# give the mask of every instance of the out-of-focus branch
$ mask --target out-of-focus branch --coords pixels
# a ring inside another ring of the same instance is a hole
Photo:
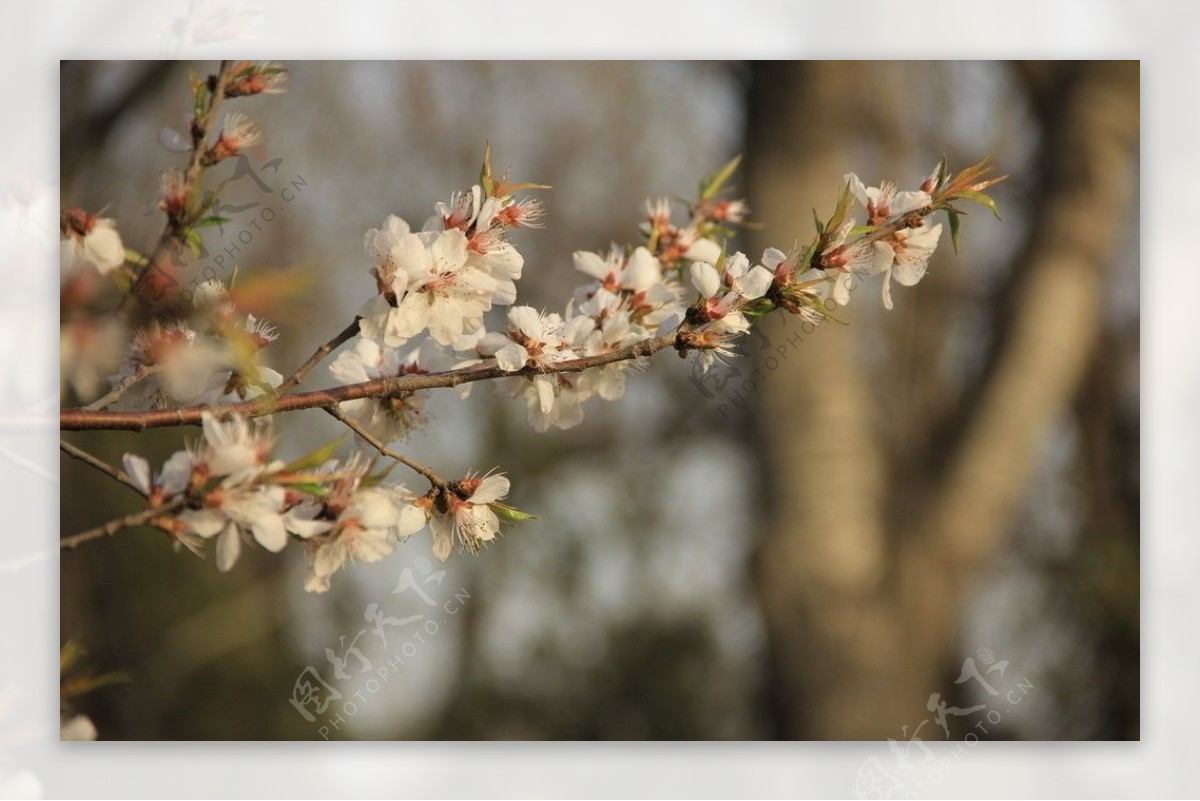
[[[168,211],[168,218],[151,262],[155,262],[166,254],[178,253],[186,247],[186,238],[189,227],[195,223],[194,217],[197,197],[200,191],[205,164],[206,144],[207,137],[214,127],[221,107],[226,97],[226,89],[232,78],[236,62],[222,61],[216,74],[207,78],[209,94],[208,101],[201,115],[192,120],[190,131],[191,147],[188,164],[184,171],[181,190],[185,201],[178,207]],[[141,271],[130,290],[122,298],[120,308],[124,308],[129,297],[148,291],[145,284],[153,279],[155,271],[151,266]]]
[[[171,62],[152,62],[140,67],[140,72],[125,85],[124,89],[112,102],[97,110],[80,111],[63,120],[60,148],[61,157],[60,176],[63,185],[67,186],[90,154],[101,149],[114,126],[138,101],[157,89],[171,75],[175,65]],[[76,101],[72,104],[67,97],[67,88],[72,83],[83,78],[87,68],[68,62],[62,65],[62,84],[64,91],[64,115],[69,104],[78,107],[86,105]]]
[[[1038,452],[1038,442],[1068,403],[1080,381],[1099,337],[1106,267],[1111,261],[1121,233],[1136,222],[1133,174],[1138,122],[1138,66],[1136,62],[1099,62],[1082,66],[1067,94],[1061,122],[1046,162],[1055,171],[1046,177],[1048,188],[1034,217],[1034,242],[1018,294],[1023,299],[1008,322],[993,370],[954,450],[926,522],[917,529],[938,545],[933,551],[958,567],[972,566],[996,546],[1015,503],[1028,483]]]
[[[120,399],[128,389],[156,372],[157,368],[152,365],[143,365],[137,369],[123,380],[104,396],[82,408],[89,410],[100,410],[105,408]]]
[[[208,135],[214,127],[219,111],[225,99],[226,88],[231,79],[234,61],[222,61],[216,75],[209,78],[211,94],[211,98],[203,116],[193,121],[190,132],[192,144],[188,165],[184,172],[184,189],[187,202],[179,216],[170,216],[163,235],[164,245],[170,240],[179,240],[185,231],[186,223],[186,210],[192,206],[200,187],[200,180],[204,169],[205,143]]]

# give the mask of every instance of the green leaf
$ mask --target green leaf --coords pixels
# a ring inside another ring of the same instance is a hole
[[[947,159],[944,154],[938,164],[936,180],[936,188],[940,189],[947,179]]]
[[[805,268],[811,266],[811,262],[817,253],[817,249],[820,241],[820,233],[812,242],[811,242],[797,266],[797,272],[803,272],[804,270],[800,269],[800,265],[805,265]]]
[[[60,673],[64,673],[71,669],[82,657],[85,652],[81,644],[72,638],[67,641],[60,649]]]
[[[981,192],[967,189],[959,191],[956,196],[971,200],[980,204],[988,208],[997,219],[1001,219],[996,203],[991,197]]]
[[[113,671],[100,674],[68,678],[61,683],[60,694],[65,698],[71,698],[116,684],[132,682],[132,677],[127,673],[120,671]]]
[[[127,268],[123,267],[109,272],[109,277],[120,292],[125,293],[129,292],[132,288],[134,281],[133,275]]]
[[[140,267],[144,267],[149,265],[149,258],[137,251],[130,248],[125,248],[125,261]]]
[[[194,258],[200,258],[203,251],[203,242],[201,234],[195,230],[189,229],[185,235],[185,242]]]
[[[960,215],[957,211],[951,208],[947,208],[946,211],[953,248],[956,254],[959,252]]]
[[[488,197],[492,196],[495,185],[492,175],[490,143],[485,143],[485,151],[483,163],[480,172],[480,182],[484,196]]]
[[[509,522],[518,523],[529,520],[538,519],[536,515],[524,512],[508,505],[497,502],[492,502],[489,506],[497,516]]]
[[[744,315],[752,319],[757,319],[769,313],[775,309],[775,303],[767,298],[762,298],[747,306],[742,309]]]
[[[284,471],[295,472],[311,469],[318,468],[327,462],[337,451],[345,440],[347,435],[341,435],[308,453],[285,466]]]
[[[328,488],[322,485],[314,483],[297,483],[295,484],[289,484],[289,489],[318,497],[327,497],[331,491]]]
[[[383,482],[394,469],[399,462],[392,461],[387,468],[375,474],[369,475],[362,479],[361,485],[365,487],[374,487]]]
[[[209,227],[217,225],[222,225],[233,221],[229,218],[214,215],[212,216],[206,217],[196,222],[193,228],[200,228]]]
[[[825,225],[821,220],[815,208],[813,208],[812,211],[814,223],[818,237],[824,236],[826,230]]]
[[[195,119],[200,120],[207,111],[211,100],[211,94],[207,80],[200,78],[192,77],[196,87],[195,91],[194,114]]]
[[[700,197],[702,201],[709,200],[716,196],[738,168],[742,159],[739,154],[715,172],[703,178],[700,183]]]
[[[852,196],[849,182],[847,182],[843,189],[838,201],[833,215],[826,225],[826,230],[830,232],[835,232],[840,229],[845,220],[852,201]]]

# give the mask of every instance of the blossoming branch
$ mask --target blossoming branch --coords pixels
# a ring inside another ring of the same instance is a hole
[[[286,379],[263,358],[278,333],[270,323],[239,310],[233,289],[217,278],[201,283],[188,304],[159,305],[151,320],[126,328],[120,315],[91,313],[104,276],[125,296],[145,290],[156,262],[196,250],[220,190],[202,190],[203,171],[262,142],[260,127],[242,112],[231,112],[217,129],[216,111],[226,99],[283,90],[287,73],[277,65],[226,61],[216,75],[193,80],[194,107],[185,170],[167,169],[159,206],[168,216],[158,253],[143,256],[124,249],[115,221],[73,207],[63,211],[64,380],[81,396],[96,396],[103,386],[82,343],[125,341],[125,361],[107,380],[108,391],[89,405],[60,412],[62,430],[147,428],[200,424],[203,436],[153,470],[145,458],[128,452],[119,470],[64,442],[64,450],[142,494],[146,509],[61,541],[68,548],[144,523],[159,528],[178,545],[197,552],[214,540],[218,570],[232,569],[247,542],[276,553],[292,542],[302,543],[308,556],[307,590],[328,590],[331,576],[350,561],[374,562],[428,525],[436,558],[446,560],[455,547],[472,554],[499,535],[503,523],[532,517],[504,503],[510,479],[495,470],[448,480],[392,448],[427,421],[430,389],[455,387],[463,397],[481,380],[524,405],[529,425],[537,432],[579,425],[587,402],[620,400],[630,374],[663,349],[694,358],[704,370],[736,356],[735,345],[764,315],[780,310],[817,324],[847,303],[853,281],[879,276],[884,307],[893,308],[892,282],[911,287],[922,279],[944,229],[932,216],[943,212],[956,248],[963,200],[997,209],[985,190],[1001,180],[985,160],[952,175],[943,159],[915,189],[900,191],[889,180],[872,187],[849,173],[837,206],[805,248],[769,249],[755,259],[728,247],[750,212],[745,201],[726,196],[738,159],[701,181],[697,200],[682,205],[663,198],[646,201],[638,242],[573,255],[574,267],[585,278],[562,307],[552,312],[517,303],[525,260],[508,238],[514,229],[544,227],[547,208],[529,192],[549,188],[496,175],[487,152],[478,183],[439,202],[419,228],[393,215],[365,234],[368,296],[355,318]],[[338,459],[338,440],[290,463],[276,458],[273,415],[308,408],[323,408],[357,435],[353,453]],[[342,345],[326,369],[335,385],[312,392],[294,389]],[[430,485],[423,495],[388,477],[397,463],[409,467]]]

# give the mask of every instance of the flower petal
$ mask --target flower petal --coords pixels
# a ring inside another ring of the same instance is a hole
[[[274,513],[261,515],[251,524],[251,530],[256,541],[267,550],[276,553],[282,550],[288,543],[287,532],[282,517]]]
[[[495,474],[485,477],[469,499],[472,504],[486,504],[494,502],[506,496],[510,489],[510,480],[503,474]]]
[[[756,299],[762,297],[770,287],[774,279],[774,273],[762,266],[756,266],[744,276],[737,280],[737,286],[740,294],[746,299]]]
[[[192,470],[192,461],[190,453],[186,451],[178,451],[166,461],[160,474],[159,481],[163,492],[168,498],[184,491],[190,482]]]
[[[713,266],[705,262],[696,262],[691,265],[689,272],[692,284],[703,298],[712,298],[720,288],[721,280],[719,275]]]
[[[554,389],[550,379],[545,376],[538,375],[533,379],[539,402],[539,406],[543,414],[549,414],[553,408],[555,396]]]
[[[225,527],[217,541],[216,558],[216,565],[219,571],[226,572],[230,570],[236,562],[240,554],[241,546],[241,540],[240,533],[236,525],[231,520]]]
[[[122,460],[125,471],[144,495],[149,495],[152,489],[152,483],[150,467],[147,459],[132,453],[125,453]]]
[[[510,326],[532,340],[539,342],[544,341],[544,331],[540,314],[531,306],[515,306],[509,310],[507,318]]]
[[[882,288],[882,295],[883,303],[886,309],[891,310],[893,309],[893,304],[891,292],[891,271],[890,269],[886,272]]]
[[[495,354],[498,366],[507,372],[514,372],[524,368],[529,357],[527,350],[519,344],[510,341],[509,343],[498,350]]]
[[[468,244],[465,234],[457,228],[440,233],[429,249],[433,258],[433,268],[437,273],[455,272],[465,264],[467,257]]]
[[[683,255],[688,260],[712,263],[716,262],[720,258],[722,247],[710,239],[696,239],[696,240],[689,244],[686,251]]]
[[[596,253],[584,251],[577,251],[573,256],[575,269],[580,271],[602,281],[607,277],[609,270],[609,266],[607,262]]]
[[[658,260],[644,247],[638,247],[629,258],[622,276],[622,283],[625,287],[638,291],[645,291],[662,281],[662,272]]]
[[[396,523],[397,537],[404,538],[410,536],[425,527],[427,520],[425,512],[419,507],[410,503],[400,505],[400,512]]]
[[[453,549],[453,526],[449,518],[444,515],[434,515],[431,519],[430,523],[434,539],[433,554],[439,561],[446,561]]]

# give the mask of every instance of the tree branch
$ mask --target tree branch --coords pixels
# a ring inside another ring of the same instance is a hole
[[[326,408],[326,411],[349,427],[382,454],[391,458],[401,463],[425,477],[435,487],[440,490],[445,490],[448,482],[443,479],[433,470],[391,449],[384,443],[347,415],[337,406]]]
[[[566,361],[546,370],[528,368],[508,373],[496,365],[471,367],[439,373],[397,376],[322,390],[263,397],[239,403],[211,404],[141,412],[94,411],[85,409],[67,409],[60,412],[60,429],[65,430],[141,430],[200,423],[204,412],[220,417],[238,414],[249,418],[302,409],[317,408],[328,409],[348,400],[384,397],[400,392],[409,392],[423,389],[455,387],[466,383],[508,377],[577,372],[621,361],[651,356],[670,347],[677,347],[681,352],[689,347],[677,331],[606,353]]]
[[[142,365],[104,396],[83,407],[88,410],[100,410],[105,408],[120,399],[127,390],[144,379],[159,371],[158,365]]]
[[[112,466],[72,444],[64,440],[60,440],[60,448],[66,454],[96,469],[132,489],[144,497],[142,491],[128,475],[121,470]]]
[[[85,542],[105,537],[110,537],[127,528],[145,524],[160,516],[167,514],[184,505],[189,501],[185,495],[180,495],[169,502],[160,506],[144,509],[109,522],[103,525],[60,540],[60,549],[72,550]]]
[[[1047,177],[1047,189],[1034,216],[1033,242],[1018,291],[1022,299],[1006,327],[993,370],[973,407],[960,441],[948,460],[946,473],[924,524],[918,527],[943,556],[941,571],[973,566],[1001,540],[1012,509],[1027,487],[1039,453],[1038,440],[1045,436],[1076,390],[1099,339],[1106,277],[1120,234],[1135,212],[1136,180],[1131,173],[1135,165],[1138,116],[1138,70],[1136,62],[1097,62],[1086,64],[1057,101],[1063,117],[1049,146],[1053,173]]]
[[[163,235],[163,241],[170,239],[180,240],[186,227],[184,216],[195,198],[204,169],[205,143],[213,127],[222,104],[225,99],[225,92],[232,75],[233,61],[222,61],[215,77],[209,106],[201,119],[193,121],[191,128],[192,149],[190,154],[189,163],[184,173],[184,185],[188,201],[180,217],[169,219]]]
[[[348,326],[328,341],[320,346],[294,373],[276,388],[276,393],[284,393],[301,383],[308,373],[327,356],[334,350],[357,334],[359,330],[359,319],[357,316]]]

